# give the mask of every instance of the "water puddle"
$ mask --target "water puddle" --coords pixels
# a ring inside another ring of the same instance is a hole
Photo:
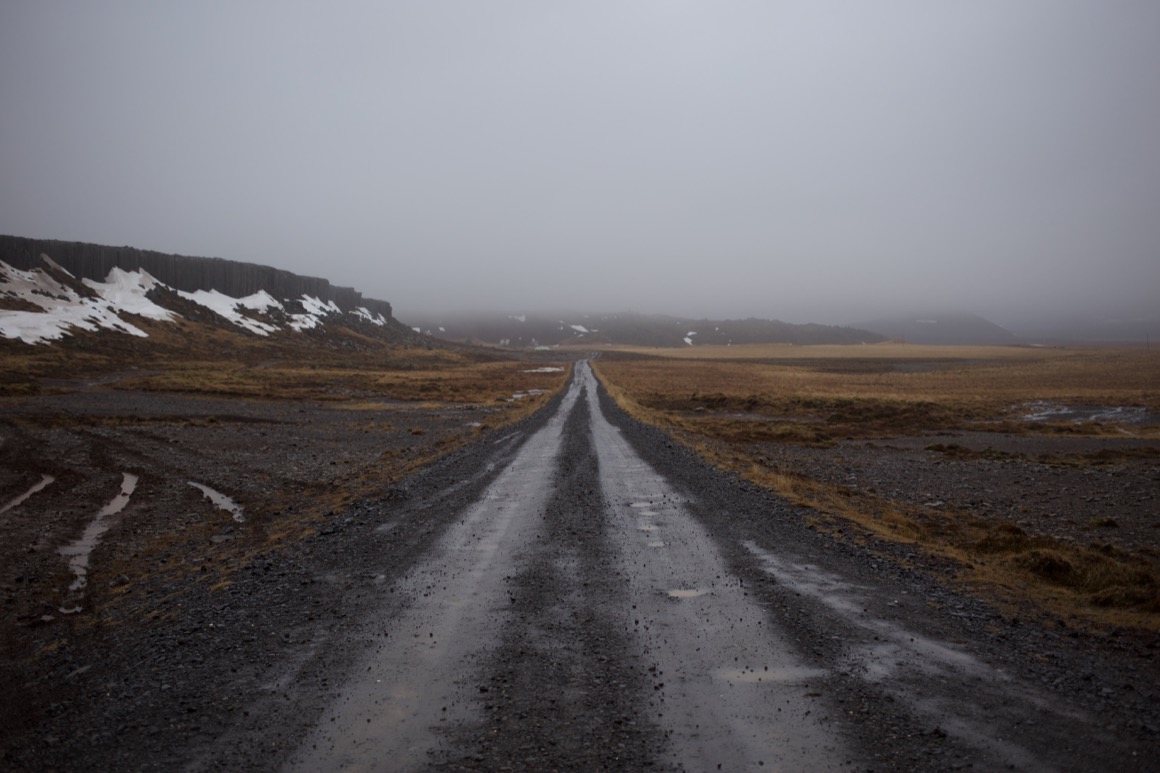
[[[1037,401],[1017,406],[1021,420],[1033,422],[1068,421],[1078,424],[1092,422],[1142,425],[1153,423],[1158,418],[1153,416],[1144,407],[1126,406],[1067,405],[1049,401]]]
[[[60,555],[69,558],[69,567],[75,578],[69,589],[70,596],[75,596],[87,586],[87,573],[91,553],[110,526],[105,519],[122,511],[128,503],[138,483],[138,476],[125,472],[121,486],[121,491],[106,505],[98,513],[85,530],[80,539],[58,551]],[[66,614],[80,612],[80,605],[69,608],[61,607],[60,612]]]
[[[660,514],[655,511],[651,510],[640,510],[639,515],[646,517],[656,516]]]
[[[523,370],[524,373],[549,373],[564,372],[564,367],[541,367],[539,368]]]
[[[630,505],[631,508],[636,509],[646,509],[652,507],[652,502],[635,502]]]
[[[797,682],[827,676],[826,670],[804,667],[787,667],[773,668],[765,667],[760,669],[722,669],[712,673],[715,679],[731,683],[744,683],[748,684]]]
[[[658,541],[651,541],[647,543],[647,546],[651,548],[661,548],[665,547],[665,543],[662,541],[656,540]]]
[[[35,484],[28,490],[10,501],[2,507],[0,507],[0,515],[18,506],[35,494],[42,490],[55,481],[53,476],[43,473],[41,481]]]
[[[546,390],[540,389],[529,389],[529,390],[513,393],[510,400],[519,400],[524,399],[530,396],[537,396],[546,394]]]
[[[235,521],[239,523],[244,523],[243,508],[239,505],[231,498],[205,485],[192,481],[188,481],[189,485],[200,490],[206,498],[210,499],[213,504],[220,509],[230,513]]]
[[[705,595],[706,591],[699,589],[672,589],[666,592],[669,597],[677,599],[686,599],[699,597]]]

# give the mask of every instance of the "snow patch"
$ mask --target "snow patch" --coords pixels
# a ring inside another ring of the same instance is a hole
[[[148,334],[120,316],[130,314],[157,321],[173,322],[181,316],[148,299],[149,292],[158,288],[173,290],[143,270],[127,271],[115,266],[103,282],[87,279],[80,280],[96,297],[88,297],[83,289],[63,283],[42,268],[22,271],[0,260],[0,300],[21,301],[35,307],[16,310],[0,309],[0,336],[34,345],[59,340],[75,329],[91,331],[106,329],[146,338]],[[205,308],[235,325],[257,335],[267,336],[283,328],[272,320],[286,319],[284,326],[299,332],[319,327],[327,316],[344,313],[335,302],[304,294],[296,303],[303,309],[302,313],[289,313],[286,306],[264,290],[242,298],[233,298],[217,290],[199,290],[194,292],[174,291],[181,297]],[[359,306],[349,313],[381,327],[387,324],[388,318]],[[73,276],[43,255],[47,265],[67,276]],[[266,321],[255,316],[272,314],[276,315]]]
[[[356,316],[380,327],[386,324],[385,318],[380,314],[373,314],[365,307],[358,307],[351,312]]]
[[[280,304],[263,291],[254,295],[241,299],[235,299],[216,290],[199,290],[192,293],[177,291],[180,296],[205,307],[234,324],[258,335],[265,336],[278,330],[276,326],[245,316],[238,311],[238,307],[265,311],[269,306],[267,299],[281,308]]]
[[[104,283],[86,279],[82,280],[84,284],[92,289],[104,300],[121,311],[160,321],[174,321],[175,313],[152,302],[146,297],[148,292],[163,285],[148,273],[142,270],[127,272],[118,267],[114,267],[110,271]]]
[[[90,284],[98,293],[98,298],[83,298],[73,289],[61,283],[41,269],[21,271],[0,260],[0,297],[22,300],[39,307],[42,311],[20,310],[0,310],[0,335],[30,344],[37,344],[60,339],[73,328],[92,332],[102,328],[124,332],[139,337],[146,337],[147,333],[117,316],[119,311],[135,313],[145,312],[142,316],[154,316],[165,311],[145,298],[146,289],[131,289],[133,282],[154,282],[153,278],[143,272],[128,273],[115,269],[110,274],[110,282]],[[115,302],[106,299],[104,292],[113,298],[125,298],[131,308],[120,309]]]

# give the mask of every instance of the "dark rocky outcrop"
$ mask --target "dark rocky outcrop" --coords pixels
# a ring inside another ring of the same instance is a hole
[[[119,247],[77,242],[34,239],[0,234],[0,259],[15,268],[26,270],[44,267],[39,255],[45,254],[77,277],[103,281],[114,266],[130,272],[141,268],[163,283],[181,291],[215,290],[237,299],[264,290],[279,300],[298,299],[304,294],[333,302],[346,312],[360,306],[390,319],[393,312],[389,302],[364,298],[361,293],[351,288],[332,286],[326,279],[302,276],[272,267],[213,257],[194,257],[168,254],[125,246]]]

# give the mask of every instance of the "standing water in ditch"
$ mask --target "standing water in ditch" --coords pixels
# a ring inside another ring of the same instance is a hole
[[[67,601],[77,602],[73,607],[61,606],[60,611],[64,614],[72,614],[80,611],[79,598],[87,584],[87,572],[91,553],[109,527],[108,518],[122,511],[128,503],[138,483],[138,476],[125,471],[119,493],[104,507],[100,510],[79,539],[67,546],[59,549],[60,555],[69,558],[69,566],[74,575],[74,581],[69,587],[69,597]]]
[[[35,494],[42,490],[55,481],[54,475],[42,474],[42,479],[25,492],[11,500],[2,507],[0,507],[0,515],[18,506]]]
[[[215,506],[230,513],[235,521],[239,523],[244,522],[243,510],[242,506],[238,505],[233,499],[203,484],[192,481],[188,481],[189,485],[201,491],[206,498],[210,499]]]

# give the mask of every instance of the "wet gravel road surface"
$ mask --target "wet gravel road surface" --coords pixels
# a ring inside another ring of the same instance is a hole
[[[397,588],[411,599],[406,611],[385,624],[347,684],[291,759],[290,769],[663,770],[996,769],[1100,769],[1113,753],[1129,768],[1147,748],[1125,749],[1123,739],[1102,731],[1089,708],[1022,677],[958,627],[948,634],[931,602],[956,602],[944,591],[929,594],[895,570],[877,575],[862,555],[837,554],[834,545],[803,529],[792,513],[721,478],[662,474],[637,451],[623,427],[633,428],[601,394],[589,367],[582,362],[559,408]]]
[[[92,633],[87,657],[71,655],[52,672],[78,691],[47,709],[38,725],[9,741],[0,758],[9,769],[144,770],[1149,770],[1160,747],[1155,636],[1125,631],[1106,636],[1021,624],[941,583],[937,569],[903,546],[842,541],[808,528],[805,512],[737,478],[716,472],[658,431],[624,417],[581,362],[567,392],[537,417],[453,455],[381,498],[357,504],[322,532],[241,572],[227,595],[192,596],[171,625]]]

